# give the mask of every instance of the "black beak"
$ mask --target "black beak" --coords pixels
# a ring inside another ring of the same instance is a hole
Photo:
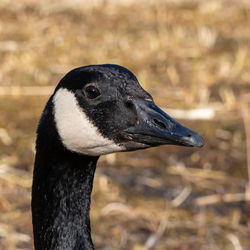
[[[204,143],[203,138],[197,133],[183,126],[176,121],[155,105],[153,101],[145,100],[133,99],[132,102],[136,110],[138,118],[137,123],[133,126],[128,128],[124,131],[132,141],[145,144],[150,146],[154,146],[166,144],[178,145],[196,147],[202,147]]]

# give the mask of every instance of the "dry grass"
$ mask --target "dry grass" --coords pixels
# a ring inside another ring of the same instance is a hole
[[[203,134],[206,139],[206,146],[201,150],[172,147],[165,147],[138,152],[117,154],[102,157],[96,174],[91,213],[93,230],[93,238],[97,249],[132,249],[136,250],[157,249],[183,250],[190,249],[212,250],[217,249],[250,249],[249,171],[250,144],[249,139],[250,59],[250,5],[248,1],[184,1],[179,0],[139,1],[96,1],[63,0],[55,2],[46,0],[40,1],[29,0],[12,2],[6,0],[0,2],[0,105],[1,109],[0,124],[0,249],[6,250],[21,249],[32,249],[32,233],[30,207],[30,191],[34,153],[35,128],[42,109],[53,87],[68,70],[81,65],[104,63],[113,63],[120,64],[132,70],[137,76],[142,85],[154,96],[157,103],[165,108],[170,108],[174,115],[185,118],[195,117],[193,111],[208,112],[207,120],[196,121],[192,119],[183,122]],[[190,109],[188,117],[183,114],[183,109]]]

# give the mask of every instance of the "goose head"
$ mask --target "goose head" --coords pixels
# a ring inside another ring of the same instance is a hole
[[[67,150],[81,154],[92,156],[98,156],[114,152],[136,150],[166,144],[201,147],[203,144],[203,138],[197,133],[183,126],[176,121],[155,105],[152,96],[143,89],[132,72],[125,68],[117,65],[105,64],[107,65],[95,65],[77,68],[69,72],[59,83],[52,97],[53,113],[56,128],[60,139],[63,145]]]

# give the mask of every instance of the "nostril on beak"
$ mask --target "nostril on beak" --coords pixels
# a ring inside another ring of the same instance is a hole
[[[159,121],[155,119],[153,119],[154,123],[159,127],[162,129],[166,129],[166,128],[165,124],[160,121]]]

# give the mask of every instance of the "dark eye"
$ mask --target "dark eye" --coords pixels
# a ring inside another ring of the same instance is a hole
[[[96,86],[90,85],[86,87],[85,90],[85,91],[87,98],[91,99],[95,99],[96,97],[100,96],[100,92],[98,88]]]

